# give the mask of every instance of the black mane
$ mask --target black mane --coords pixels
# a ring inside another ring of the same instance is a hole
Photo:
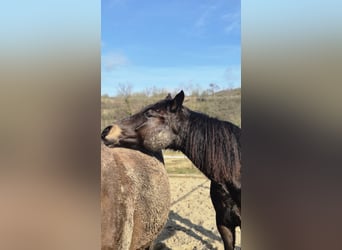
[[[234,177],[240,171],[239,167],[241,166],[240,141],[241,129],[235,125],[229,122],[216,119],[203,114],[186,109],[185,113],[187,116],[187,122],[182,131],[180,136],[184,139],[177,149],[180,150],[189,157],[198,168],[211,180],[220,183],[229,183],[234,182]]]

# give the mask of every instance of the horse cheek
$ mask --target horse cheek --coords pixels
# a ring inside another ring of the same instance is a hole
[[[164,149],[169,145],[171,144],[172,140],[172,132],[171,134],[168,127],[167,129],[159,130],[155,130],[150,133],[145,137],[144,144],[145,147],[151,150],[156,151],[163,149]]]

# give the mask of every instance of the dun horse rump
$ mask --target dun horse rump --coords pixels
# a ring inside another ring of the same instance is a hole
[[[235,243],[235,227],[241,226],[241,149],[240,145],[241,129],[237,126],[229,122],[213,118],[205,114],[193,111],[183,105],[184,97],[184,92],[180,91],[173,99],[169,94],[165,99],[147,106],[137,113],[127,118],[117,122],[103,130],[101,137],[106,146],[113,147],[118,146],[132,148],[141,148],[156,152],[162,149],[167,149],[178,150],[184,153],[194,164],[199,170],[211,180],[211,197],[216,213],[216,224],[224,243],[225,249],[230,250],[234,249]]]
[[[170,205],[170,194],[168,177],[163,163],[156,157],[135,150],[123,148],[108,148],[101,144],[101,238],[102,250],[116,249],[125,250],[145,249],[152,243],[164,226],[168,216]]]

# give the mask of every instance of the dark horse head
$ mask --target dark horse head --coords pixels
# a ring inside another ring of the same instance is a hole
[[[181,91],[173,98],[169,95],[164,99],[154,104],[147,106],[143,110],[104,129],[101,136],[104,143],[110,147],[125,147],[139,149],[143,149],[155,152],[164,149],[178,150],[184,153],[208,178],[217,182],[235,182],[239,187],[240,171],[241,164],[240,159],[240,128],[229,122],[216,119],[201,113],[192,111],[183,105],[184,97],[184,92]]]
[[[183,103],[184,97],[184,92],[182,91],[173,98],[169,95],[164,99],[152,105],[146,107],[138,113],[134,115],[105,128],[101,135],[103,142],[108,146],[120,146],[134,148],[140,148],[142,147],[152,151],[158,151],[169,147],[174,144],[181,127],[184,115]]]

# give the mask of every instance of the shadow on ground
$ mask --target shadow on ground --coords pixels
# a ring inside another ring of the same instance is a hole
[[[221,243],[223,247],[223,243],[220,237],[216,234],[200,225],[194,223],[190,220],[178,214],[178,213],[171,209],[168,218],[167,222],[162,231],[155,241],[155,246],[154,244],[153,250],[172,250],[168,244],[163,242],[168,239],[173,237],[179,231],[183,232],[192,238],[201,243],[202,247],[198,248],[194,245],[193,250],[200,250],[204,249],[213,250],[217,249],[217,242],[214,241],[222,242]],[[205,184],[210,180],[206,180],[200,184],[196,186],[191,190],[187,192],[176,200],[172,202],[171,207],[180,202],[184,200],[194,192],[200,188],[204,188],[206,189],[208,188]],[[177,249],[182,246],[183,242],[177,242],[179,246],[178,245]],[[241,247],[236,247],[235,250],[241,250]],[[188,244],[188,242],[184,242],[184,246]],[[179,238],[175,237],[175,241]],[[171,242],[171,246],[173,245]]]
[[[207,239],[203,239],[203,236],[213,241],[221,241],[221,238],[214,234],[212,231],[207,229],[200,225],[195,224],[188,219],[181,216],[177,213],[171,210],[166,224],[163,230],[156,240],[157,244],[155,245],[154,250],[167,250],[172,249],[161,242],[175,235],[177,231],[181,231],[185,233],[191,237],[199,241],[208,249],[216,249]],[[179,202],[183,200],[192,193],[198,189],[202,187],[203,188],[205,183],[209,181],[207,180],[197,186],[172,203],[171,206],[172,206]]]
[[[171,237],[178,231],[182,231],[191,237],[199,241],[208,249],[215,249],[211,243],[206,240],[204,240],[202,236],[205,236],[215,241],[215,240],[220,241],[221,239],[211,231],[206,229],[199,225],[194,224],[188,219],[182,217],[178,214],[171,210],[166,224],[163,230],[156,240],[158,242],[153,250],[161,250],[172,249],[168,247],[163,243],[159,243]],[[186,227],[179,224],[181,224],[188,226]]]

